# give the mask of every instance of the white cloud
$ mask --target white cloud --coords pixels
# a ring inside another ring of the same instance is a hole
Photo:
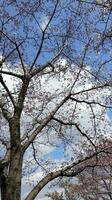
[[[41,28],[43,31],[46,27],[49,21],[50,20],[46,17],[48,16],[43,16],[40,23]]]

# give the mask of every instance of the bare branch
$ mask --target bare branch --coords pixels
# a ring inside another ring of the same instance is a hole
[[[21,53],[19,49],[19,46],[24,42],[22,42],[19,44],[18,44],[10,38],[7,34],[2,31],[0,31],[15,47],[15,49],[14,49],[9,53],[7,57],[9,57],[16,49],[18,53],[18,54],[22,67],[24,73],[25,75],[25,67],[23,61],[23,59]],[[6,60],[6,59],[5,58],[5,60]],[[4,62],[4,61],[3,60],[3,62]]]
[[[38,74],[43,71],[48,67],[51,67],[51,72],[54,71],[55,66],[54,62],[55,64],[55,62],[62,52],[66,45],[63,45],[60,49],[58,53],[56,54],[54,58],[53,58],[48,62],[44,65],[38,66],[37,67],[37,68],[30,72],[30,73],[32,77],[36,75],[37,74]]]
[[[67,122],[65,122],[55,117],[53,117],[53,120],[57,121],[57,122],[62,124],[63,125],[75,126],[76,128],[82,136],[83,136],[91,143],[89,144],[93,144],[92,145],[96,150],[96,146],[95,145],[86,133],[83,132],[77,123]]]
[[[102,8],[106,8],[111,10],[112,9],[111,6],[112,8],[111,3],[109,8],[109,4],[108,4],[104,2],[105,3],[101,3],[99,2],[98,4],[98,1],[93,2],[84,0],[76,0],[79,2],[88,4],[98,6]]]
[[[11,55],[13,54],[15,50],[17,50],[15,47],[13,50],[9,52],[7,56],[4,58],[3,57],[2,64],[6,62],[6,61],[10,56]],[[18,44],[18,49],[19,47],[20,46],[22,45],[24,41],[20,42],[20,44]]]
[[[23,80],[24,76],[23,75],[12,72],[8,71],[0,70],[0,74],[4,74],[16,77],[22,80]]]
[[[7,108],[6,103],[3,97],[0,97],[0,107],[6,120],[7,120],[9,123],[12,118],[12,115]]]
[[[100,154],[101,153],[105,153],[105,150],[101,150],[103,151],[96,152],[91,155],[88,156],[82,159],[72,163],[73,164],[68,165],[65,167],[63,167],[59,170],[52,172],[47,175],[38,183],[37,184],[28,195],[25,199],[26,200],[33,200],[43,188],[43,187],[51,181],[55,179],[55,178],[67,176],[76,176],[88,167],[90,166],[91,168],[91,165],[87,165],[77,169],[75,172],[71,173],[68,171],[70,170],[74,167],[91,159],[95,156]],[[93,166],[94,168],[94,165]]]
[[[13,97],[11,93],[3,80],[3,78],[1,74],[0,75],[0,82],[6,91],[14,107],[15,107],[15,102]]]
[[[73,97],[70,97],[70,99],[77,102],[78,103],[84,103],[89,105],[94,104],[94,105],[98,105],[105,108],[112,108],[112,106],[105,105],[95,101],[92,101],[80,100]]]
[[[56,9],[58,5],[59,0],[57,0],[57,1],[55,5],[54,9],[50,18],[45,28],[42,33],[42,36],[40,46],[38,51],[32,64],[30,68],[30,72],[31,72],[39,56],[41,52],[44,41],[44,37],[47,29],[53,18],[55,14],[56,10]]]
[[[50,121],[53,117],[55,114],[64,103],[69,99],[70,93],[55,107],[55,109],[46,117],[44,118],[46,119],[43,119],[42,123],[38,126],[34,130],[29,137],[29,138],[23,145],[23,152],[25,152],[25,151],[36,137],[43,129]]]
[[[97,90],[102,88],[111,87],[112,83],[106,83],[104,84],[95,86],[91,88],[85,90],[81,90],[81,91],[75,93],[71,93],[71,95],[78,95],[82,93],[88,92],[93,90]]]

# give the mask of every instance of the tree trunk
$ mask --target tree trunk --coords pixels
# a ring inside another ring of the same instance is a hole
[[[19,152],[15,153],[14,159],[12,161],[10,167],[7,181],[6,192],[6,198],[3,200],[20,200],[21,198],[21,182],[22,170],[22,166],[21,157]]]
[[[10,125],[11,141],[10,161],[10,164],[8,174],[7,180],[6,193],[6,198],[3,200],[20,200],[21,198],[21,187],[22,169],[22,163],[23,157],[21,153],[21,149],[20,134],[20,123],[18,118],[18,120],[14,119],[11,123]]]
[[[0,176],[0,180],[1,178],[0,182],[1,194],[1,200],[5,200],[6,198],[6,178],[3,173],[3,170],[1,175]]]

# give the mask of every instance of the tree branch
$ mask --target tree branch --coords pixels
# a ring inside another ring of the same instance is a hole
[[[2,31],[0,31],[15,47],[16,48],[12,50],[7,57],[9,57],[16,49],[21,63],[24,74],[25,74],[25,67],[23,61],[23,59],[21,53],[19,49],[19,46],[24,42],[22,42],[19,44],[18,44],[10,38],[7,34]],[[6,60],[2,61],[5,62],[5,61]]]
[[[0,70],[0,74],[4,74],[16,77],[22,80],[23,80],[24,76],[23,75],[12,72],[8,71]]]
[[[101,153],[105,153],[105,150],[101,150],[103,151],[96,152],[91,155],[88,156],[81,160],[79,160],[75,162],[74,162],[71,164],[64,167],[59,170],[52,172],[47,175],[38,183],[37,184],[28,195],[25,199],[26,200],[34,200],[34,199],[43,188],[43,187],[51,181],[55,179],[55,178],[67,176],[76,176],[88,167],[92,167],[89,165],[88,165],[77,168],[75,172],[71,173],[70,173],[69,169],[70,170],[74,167],[80,164],[82,164],[82,163],[91,159],[95,156]],[[94,165],[93,166],[94,168]]]
[[[62,52],[65,46],[64,44],[59,51],[55,56],[56,57],[54,57],[48,62],[44,65],[40,66],[37,67],[39,68],[37,68],[32,71],[30,72],[32,73],[30,73],[32,77],[41,72],[45,69],[50,66],[52,69],[51,71],[54,71],[55,66],[54,65],[55,60],[57,59]]]
[[[50,121],[53,117],[55,114],[64,103],[69,99],[70,93],[68,93],[68,94],[56,107],[46,118],[42,120],[42,123],[38,126],[34,130],[31,134],[28,139],[23,145],[23,149],[22,150],[24,154],[25,151],[36,137],[43,129]]]
[[[71,122],[65,122],[61,120],[56,118],[57,117],[53,117],[53,120],[58,121],[56,122],[60,123],[64,125],[75,126],[78,131],[79,131],[81,135],[85,137],[92,145],[95,149],[96,151],[96,146],[95,145],[92,141],[87,134],[82,131],[77,123],[71,123],[73,122],[69,123]]]
[[[99,2],[98,4],[98,1],[96,2],[97,1],[93,2],[84,0],[80,0],[81,3],[84,3],[97,6],[104,8],[106,8],[110,10],[112,9],[111,3],[109,4],[108,4],[104,2],[105,3],[101,3]],[[79,0],[75,0],[78,1],[79,3]]]
[[[54,9],[50,18],[45,28],[42,33],[42,36],[40,46],[38,51],[32,64],[30,68],[30,72],[31,72],[39,56],[41,52],[44,40],[44,37],[47,29],[53,18],[55,14],[56,10],[59,0],[57,0],[56,4],[55,5]]]
[[[5,118],[9,123],[12,118],[12,115],[11,114],[8,110],[6,106],[6,103],[3,97],[0,97],[0,107]]]
[[[22,85],[22,86],[19,93],[18,98],[18,100],[16,106],[14,115],[18,117],[19,118],[20,118],[23,108],[23,106],[25,98],[29,84],[31,77],[28,73],[27,75],[25,75]]]
[[[6,91],[14,107],[15,107],[15,102],[13,97],[11,93],[3,80],[3,78],[1,74],[0,75],[0,83],[1,83],[3,87]]]
[[[85,90],[81,90],[81,91],[75,93],[71,93],[71,95],[78,95],[82,93],[88,92],[94,90],[96,90],[107,87],[112,87],[112,83],[110,82],[111,83],[106,83],[101,85],[95,86]]]
[[[112,108],[112,106],[108,106],[100,103],[98,102],[92,101],[80,100],[73,97],[70,97],[70,99],[77,102],[78,103],[84,103],[89,105],[93,104],[98,105],[105,108]]]

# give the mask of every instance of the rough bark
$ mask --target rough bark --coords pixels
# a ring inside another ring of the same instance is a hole
[[[5,199],[4,197],[3,200],[20,200],[21,198],[21,187],[22,171],[22,167],[23,155],[21,151],[21,147],[20,128],[20,119],[23,108],[23,105],[29,82],[29,77],[25,79],[24,79],[18,98],[17,104],[16,104],[14,109],[14,113],[13,117],[8,120],[10,131],[10,161],[9,168],[7,174],[6,191]]]
[[[6,178],[3,172],[4,171],[0,169],[0,181],[1,195],[1,200],[5,200],[6,196]]]
[[[11,142],[10,159],[10,164],[8,173],[6,189],[6,198],[3,200],[20,200],[21,198],[21,187],[22,169],[22,156],[21,151],[20,134],[20,124],[19,119],[13,119],[10,124]]]
[[[18,96],[18,100],[16,104],[16,102],[14,102],[14,114],[10,114],[9,110],[7,108],[3,98],[0,98],[0,107],[2,110],[3,114],[5,118],[8,122],[10,131],[10,152],[8,166],[6,174],[6,177],[2,172],[2,180],[0,185],[1,189],[1,196],[2,200],[20,200],[21,198],[21,186],[22,172],[22,168],[23,154],[21,150],[21,146],[20,129],[20,119],[23,108],[23,106],[29,83],[30,79],[29,74],[27,77],[23,79],[23,83]],[[4,166],[2,170],[4,173]]]
[[[6,200],[20,200],[21,198],[21,182],[22,168],[21,157],[19,152],[18,151],[15,155],[15,157],[11,163],[10,169],[8,177],[7,185],[6,190]]]

